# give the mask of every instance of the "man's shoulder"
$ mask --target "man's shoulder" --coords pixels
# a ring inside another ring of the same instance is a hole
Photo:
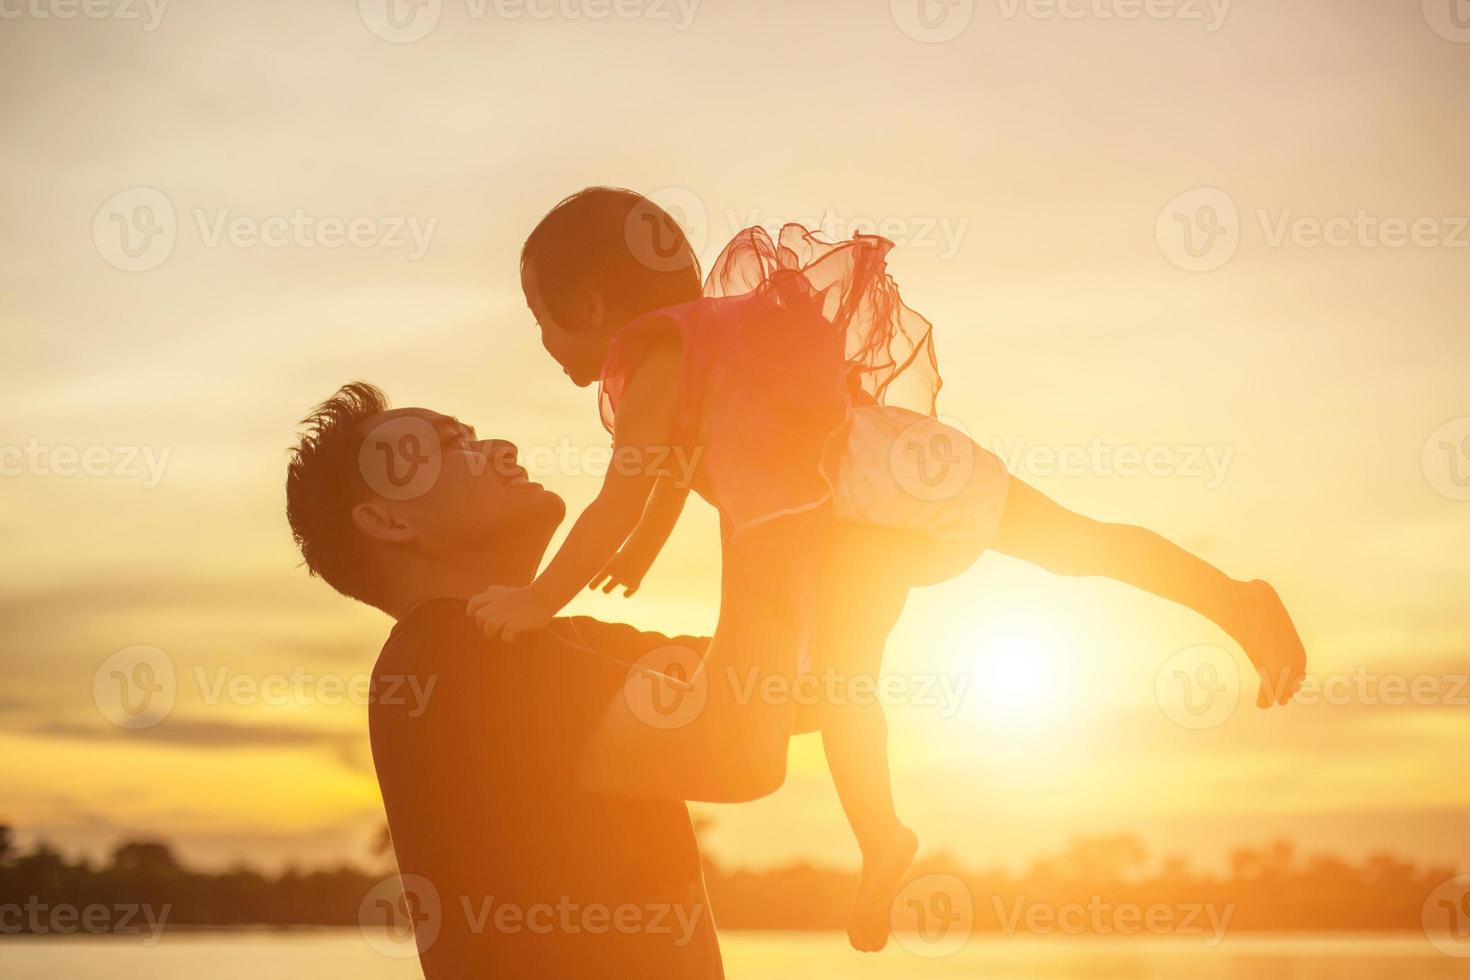
[[[585,616],[576,616],[555,620],[552,629],[570,642],[577,642],[621,661],[630,662],[638,659],[658,648],[670,646],[687,647],[702,655],[709,643],[709,638],[684,635],[674,636],[655,631],[649,631],[624,623],[608,622]]]
[[[451,597],[442,597],[422,601],[396,622],[384,644],[380,656],[380,661],[386,657],[402,657],[431,638],[472,637],[478,635],[466,611],[466,599]]]
[[[398,670],[413,662],[424,663],[469,650],[492,654],[524,652],[561,653],[578,660],[632,662],[657,647],[668,645],[686,646],[703,653],[709,638],[668,635],[617,622],[610,622],[587,616],[556,617],[547,628],[507,642],[484,636],[466,612],[466,599],[447,597],[427,600],[402,619],[392,630],[378,658],[378,667]]]
[[[549,696],[563,709],[575,704],[600,705],[625,682],[629,666],[660,645],[676,642],[673,638],[583,616],[557,618],[547,629],[523,635],[509,642],[483,635],[466,611],[464,598],[446,598],[424,601],[396,624],[383,646],[373,667],[370,720],[386,722],[402,712],[395,710],[396,702],[382,693],[393,690],[432,690],[442,710],[433,712],[442,718],[474,709],[519,710],[535,703],[544,707]],[[411,713],[406,720],[420,720],[422,713]]]
[[[444,598],[425,601],[395,624],[373,667],[373,688],[417,679],[421,686],[431,682],[456,697],[472,695],[481,699],[534,695],[537,690],[554,688],[596,696],[618,687],[625,681],[630,667],[661,648],[678,645],[702,656],[709,642],[705,637],[673,636],[585,616],[557,617],[546,629],[523,635],[510,642],[485,636],[467,613],[463,598]]]

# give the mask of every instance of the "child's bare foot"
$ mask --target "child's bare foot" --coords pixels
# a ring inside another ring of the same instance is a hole
[[[1306,656],[1303,644],[1291,618],[1275,589],[1266,582],[1258,580],[1242,584],[1240,626],[1232,632],[1258,671],[1261,682],[1257,703],[1260,708],[1287,704],[1297,691],[1305,675]]]
[[[902,878],[911,865],[918,849],[918,838],[908,828],[900,826],[884,845],[872,854],[864,856],[861,879],[848,926],[850,944],[859,951],[872,952],[880,951],[886,946],[891,930],[890,922],[891,906],[898,893]]]

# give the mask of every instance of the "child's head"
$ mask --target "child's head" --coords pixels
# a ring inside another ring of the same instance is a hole
[[[599,381],[613,335],[626,324],[644,313],[697,300],[701,294],[701,277],[697,257],[679,224],[654,202],[629,190],[594,186],[565,199],[543,218],[525,242],[521,258],[521,280],[527,303],[538,322],[544,347],[579,387]]]

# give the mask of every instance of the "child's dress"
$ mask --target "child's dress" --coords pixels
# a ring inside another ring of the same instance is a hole
[[[732,535],[776,517],[832,504],[833,520],[882,526],[972,547],[976,557],[990,544],[1004,506],[1009,478],[1000,460],[933,416],[940,384],[930,324],[903,303],[885,265],[892,242],[867,234],[839,243],[824,242],[799,225],[786,225],[777,244],[761,227],[744,231],[729,244],[712,267],[701,301],[652,312],[631,323],[615,340],[602,374],[603,420],[611,427],[613,412],[647,348],[676,334],[684,352],[673,448],[698,455],[694,488],[721,512]]]

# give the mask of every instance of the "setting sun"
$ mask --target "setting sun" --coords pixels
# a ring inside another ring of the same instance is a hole
[[[957,659],[956,670],[969,676],[962,714],[976,724],[1004,731],[1031,731],[1053,725],[1075,707],[1065,660],[1065,645],[1058,629],[1046,621],[1042,612],[1012,611],[1007,618],[970,636],[966,652]]]

